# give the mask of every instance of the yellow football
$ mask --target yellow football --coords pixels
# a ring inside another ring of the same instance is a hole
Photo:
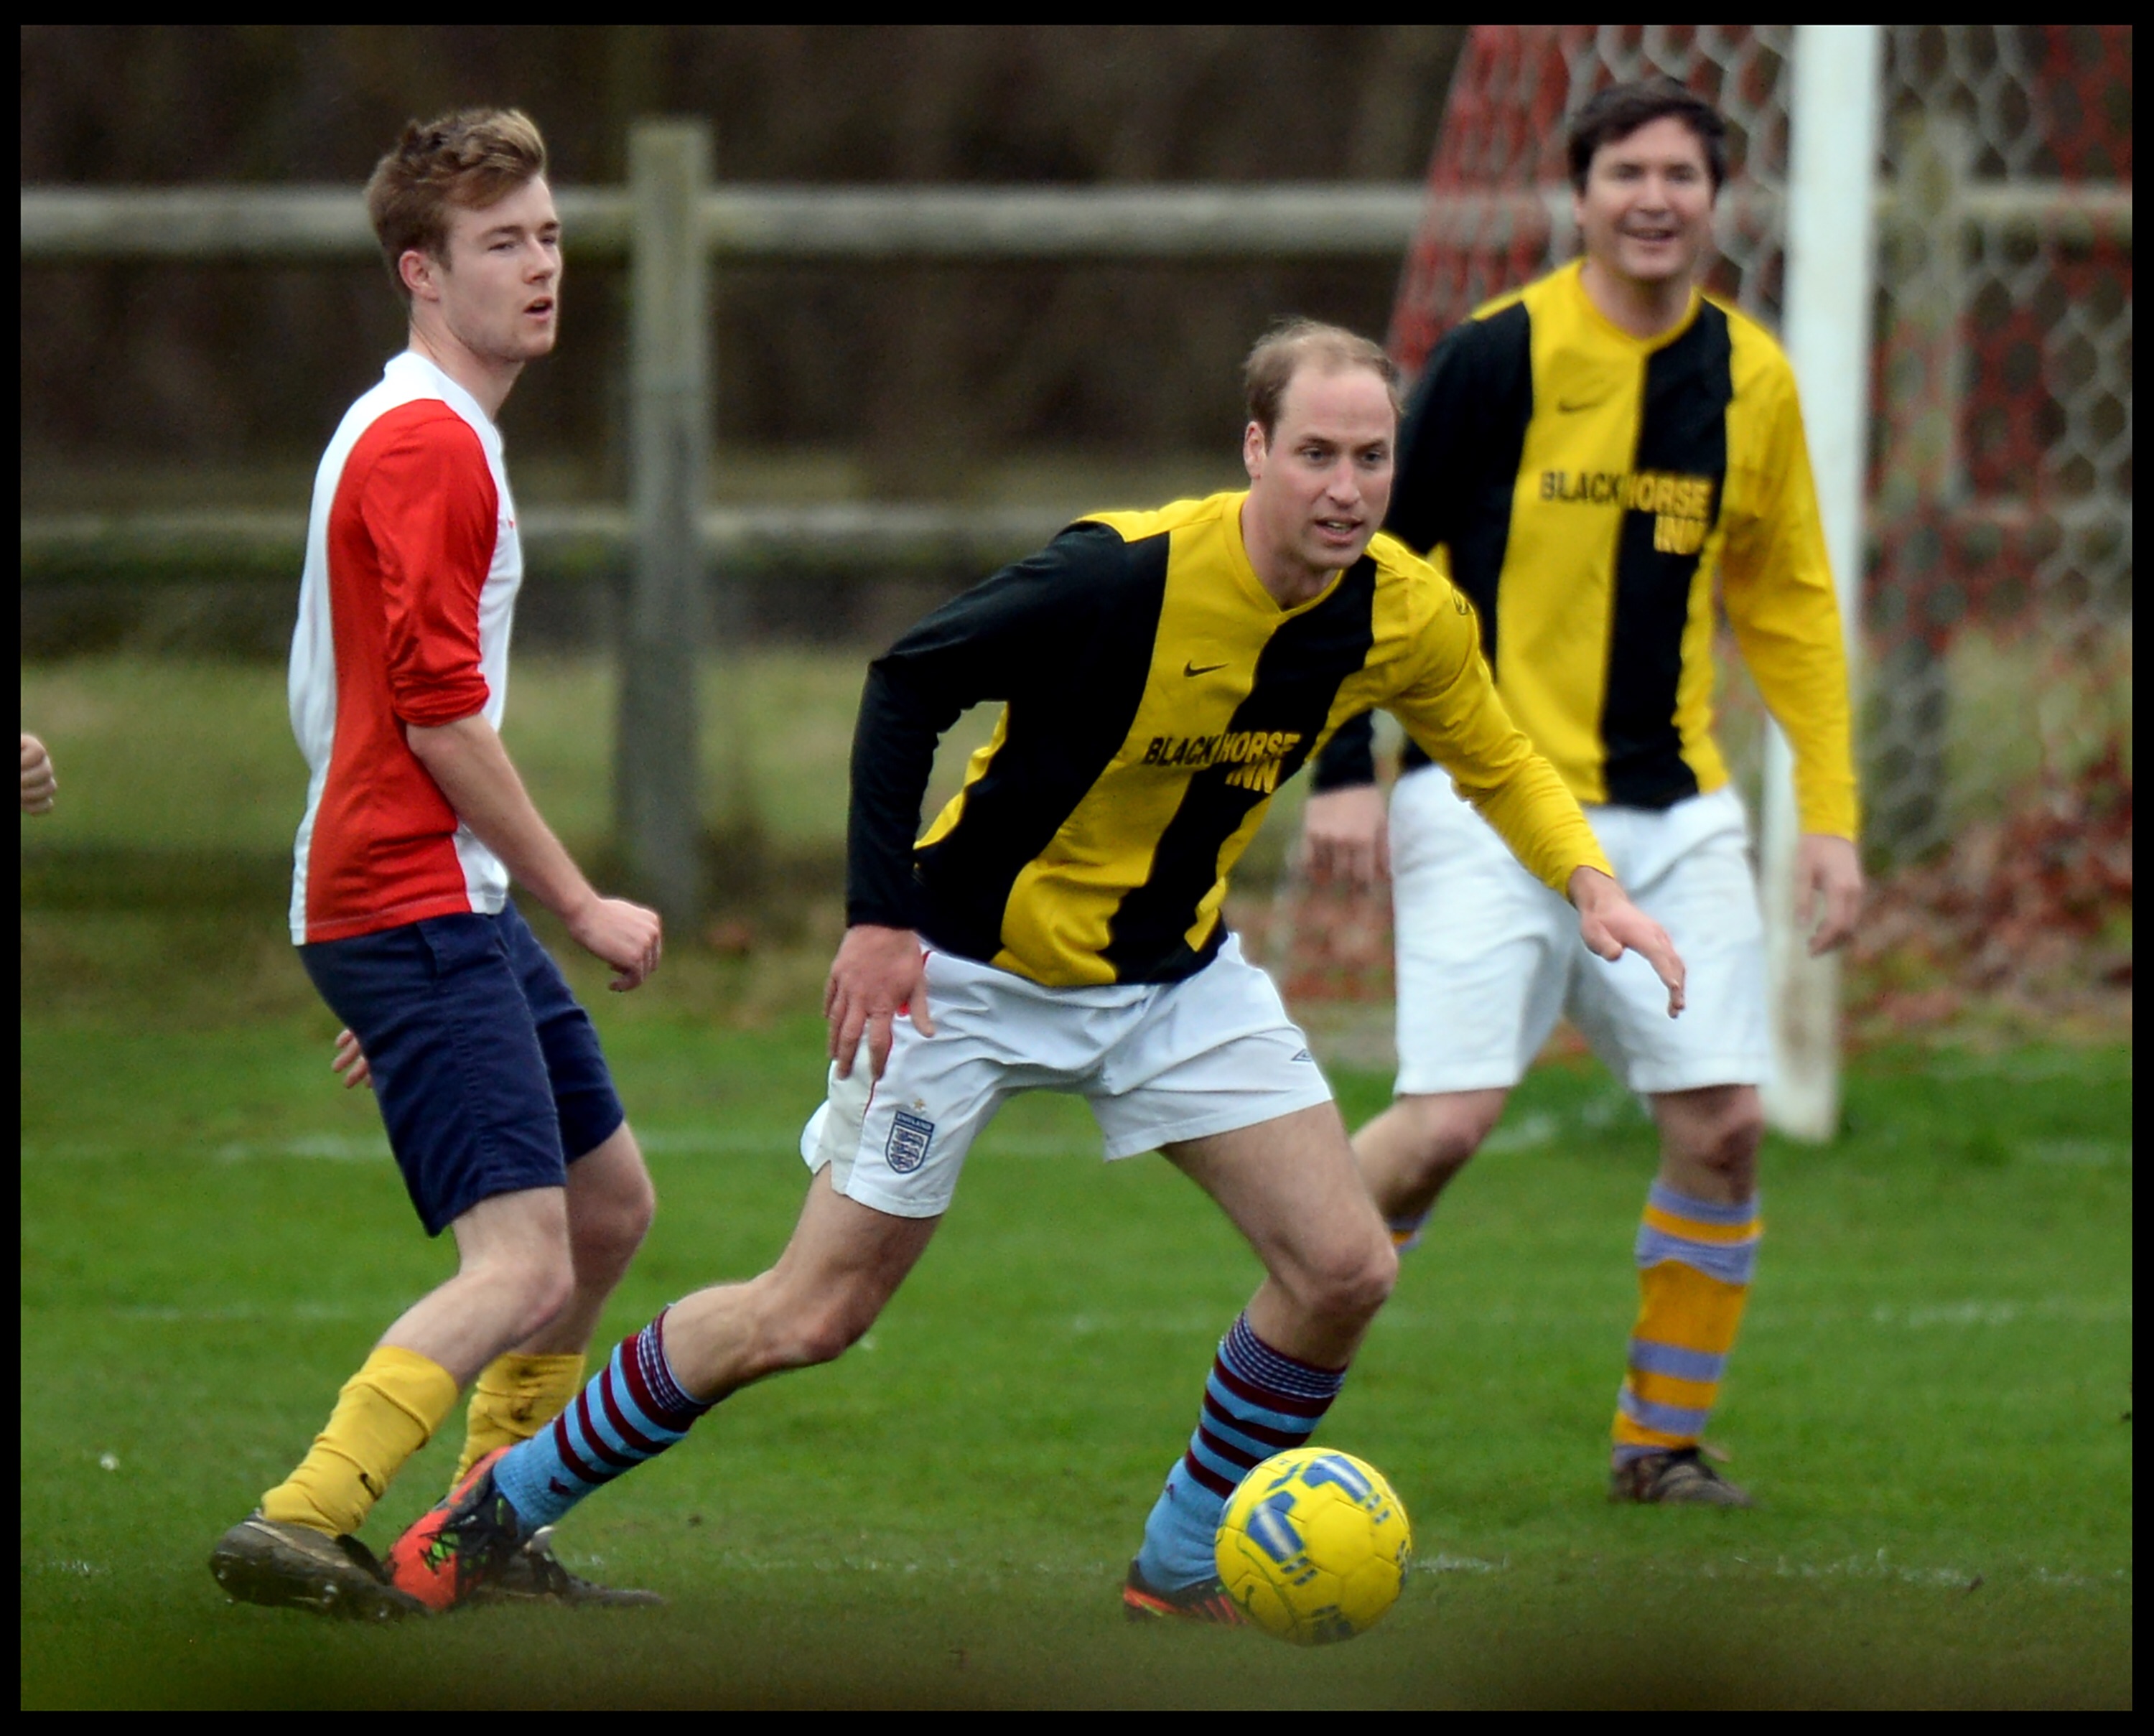
[[[1251,1469],[1228,1502],[1216,1542],[1217,1566],[1225,1589],[1257,1626],[1279,1637],[1304,1646],[1352,1638],[1374,1625],[1397,1599],[1410,1565],[1412,1538],[1406,1509],[1385,1478],[1365,1461],[1331,1448],[1302,1448],[1277,1454]]]

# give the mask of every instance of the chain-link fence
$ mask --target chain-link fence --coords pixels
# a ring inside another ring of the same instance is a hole
[[[1942,975],[1944,996],[2060,968],[2130,984],[2131,637],[2131,30],[2126,26],[1907,26],[1886,31],[1879,269],[1860,740],[1868,855],[1881,876],[1875,914],[1858,957],[1857,995],[1888,1013],[1907,1008],[1906,983]],[[1479,302],[1540,273],[1574,252],[1564,144],[1565,116],[1605,84],[1662,72],[1716,101],[1730,121],[1730,162],[1711,286],[1775,327],[1780,320],[1791,26],[1476,26],[1459,66],[1429,176],[1430,212],[1405,268],[1391,336],[1408,370]],[[1273,917],[1272,954],[1302,998],[1379,999],[1389,995],[1388,928],[1379,902],[1289,883]],[[1755,789],[1764,714],[1730,644],[1723,644],[1722,733],[1740,777]]]

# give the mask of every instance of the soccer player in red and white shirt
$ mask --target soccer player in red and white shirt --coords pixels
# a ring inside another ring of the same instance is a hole
[[[651,910],[596,893],[534,808],[498,738],[522,549],[495,417],[525,365],[555,345],[562,269],[560,233],[538,129],[517,111],[467,110],[408,128],[369,182],[368,210],[411,317],[409,347],[345,415],[318,471],[290,675],[291,718],[311,774],[295,851],[291,928],[308,973],[346,1026],[336,1063],[352,1081],[371,1080],[407,1189],[429,1234],[453,1231],[460,1268],[387,1328],[299,1466],[217,1544],[210,1565],[228,1594],[253,1601],[379,1616],[416,1606],[387,1585],[354,1534],[402,1464],[432,1435],[474,1379],[464,1463],[541,1427],[579,1388],[588,1335],[650,1223],[653,1191],[587,1016],[508,897],[512,878],[559,917],[576,942],[613,968],[615,991],[636,988],[659,962],[661,922]],[[578,1601],[636,1599],[573,1580],[541,1550],[522,1562],[522,1591]]]

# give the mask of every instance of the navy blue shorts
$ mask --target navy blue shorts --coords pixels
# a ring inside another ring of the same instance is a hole
[[[625,1120],[592,1024],[554,963],[511,902],[497,916],[457,914],[298,949],[304,966],[329,1007],[358,1037],[371,1070],[375,1093],[411,1198],[431,1237],[482,1200],[514,1191],[565,1185],[567,1165],[604,1143]]]

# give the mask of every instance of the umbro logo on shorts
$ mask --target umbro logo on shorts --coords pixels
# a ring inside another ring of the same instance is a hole
[[[1291,1059],[1291,1062],[1313,1062],[1313,1057],[1309,1049],[1305,1047],[1299,1049]]]
[[[892,1172],[906,1175],[919,1168],[927,1156],[935,1130],[934,1122],[901,1109],[895,1112],[892,1126],[886,1143],[886,1157]]]

